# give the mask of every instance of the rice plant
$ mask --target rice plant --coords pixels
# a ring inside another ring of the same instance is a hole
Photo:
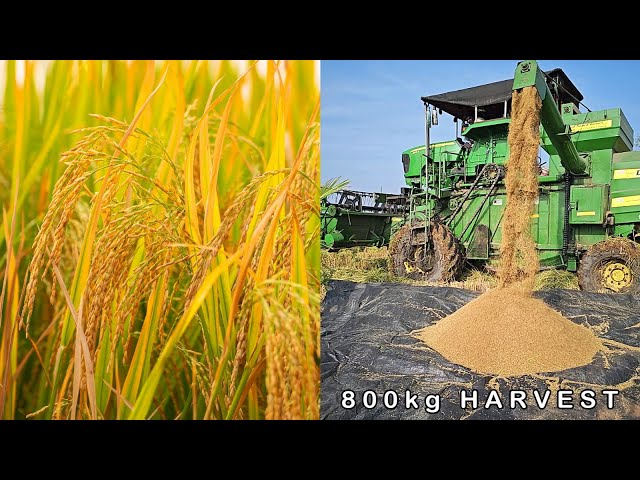
[[[0,204],[3,208],[0,247],[0,419],[318,419],[319,371],[319,101],[318,61],[54,61],[3,61],[5,83],[0,120]]]

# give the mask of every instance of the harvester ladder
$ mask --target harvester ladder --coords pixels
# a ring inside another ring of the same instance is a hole
[[[470,221],[468,222],[460,236],[460,239],[462,239],[469,228],[476,220],[480,213],[484,207],[487,201],[494,193],[497,188],[498,183],[500,180],[500,176],[496,176],[492,183],[487,190],[482,202],[476,210],[473,215]]]
[[[445,221],[445,224],[448,226],[462,208],[465,203],[468,199],[473,191],[475,190],[483,176],[484,172],[487,168],[489,164],[485,164],[480,172],[476,177],[476,178],[469,189],[465,194],[462,199],[458,204],[455,210],[449,215]]]

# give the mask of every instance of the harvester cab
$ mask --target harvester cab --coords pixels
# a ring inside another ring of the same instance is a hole
[[[640,249],[637,241],[640,234],[640,152],[633,152],[633,131],[620,108],[592,111],[584,106],[582,95],[561,68],[544,72],[534,60],[518,63],[512,79],[421,98],[425,109],[425,144],[403,151],[402,160],[405,180],[408,187],[408,212],[403,225],[390,241],[390,258],[394,274],[428,281],[448,281],[458,277],[465,262],[483,265],[490,269],[495,268],[501,242],[501,223],[506,201],[504,178],[509,156],[508,136],[513,91],[534,85],[541,99],[540,159],[539,186],[536,210],[531,219],[531,232],[536,243],[541,268],[563,268],[577,272],[581,288],[592,291],[640,292]],[[431,129],[438,123],[445,125],[443,113],[453,117],[456,132],[449,141],[431,142]]]

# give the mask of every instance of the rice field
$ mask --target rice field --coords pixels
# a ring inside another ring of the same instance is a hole
[[[5,61],[0,118],[0,280],[0,419],[318,419],[320,290],[319,203],[319,63],[314,61]]]

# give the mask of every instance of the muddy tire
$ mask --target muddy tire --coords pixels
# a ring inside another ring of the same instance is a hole
[[[411,226],[407,224],[400,228],[390,241],[389,248],[389,270],[395,277],[404,277],[422,281],[437,282],[446,282],[455,280],[460,276],[464,262],[464,253],[463,248],[449,228],[439,222],[432,222],[430,231],[432,236],[431,240],[433,247],[429,255],[424,256],[423,247],[411,245]],[[425,233],[418,232],[416,239],[422,243],[424,238],[419,237]]]
[[[410,235],[410,224],[405,224],[391,237],[388,248],[388,269],[391,274],[396,277],[403,277],[406,273],[404,263],[405,260],[409,258],[411,254]]]
[[[611,238],[591,246],[581,258],[578,270],[578,282],[581,289],[585,291],[605,293],[640,293],[640,245],[626,238]]]

